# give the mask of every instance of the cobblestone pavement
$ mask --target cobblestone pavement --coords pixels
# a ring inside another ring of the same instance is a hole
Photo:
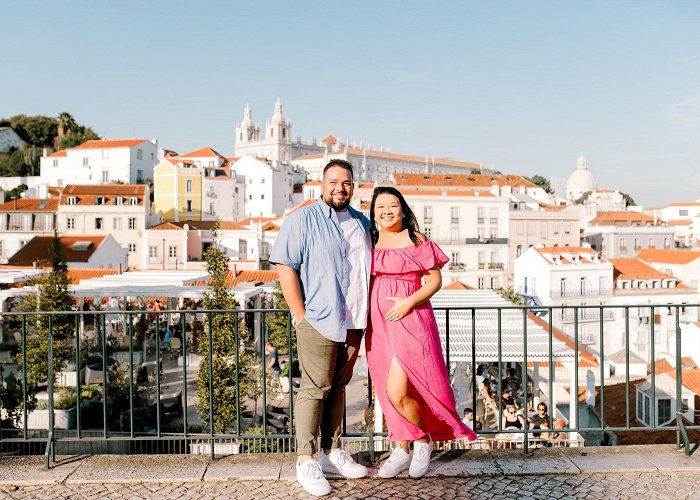
[[[675,472],[671,473],[623,473],[522,476],[459,477],[387,480],[372,479],[348,481],[342,480],[332,481],[333,495],[324,498],[385,499],[398,498],[405,499],[497,498],[544,499],[577,498],[596,499],[697,498],[700,490],[700,476],[694,472]],[[267,481],[192,482],[111,484],[64,484],[18,487],[0,486],[0,498],[19,499],[168,499],[185,498],[208,499],[226,498],[245,499],[308,498],[300,486],[292,481]]]

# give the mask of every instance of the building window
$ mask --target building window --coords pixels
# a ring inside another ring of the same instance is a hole
[[[558,222],[554,222],[552,226],[553,228],[553,234],[555,235],[559,235],[560,231],[560,223]]]
[[[192,185],[192,180],[186,180],[186,191],[187,193],[191,193],[193,188],[192,189],[193,183]]]
[[[424,209],[424,224],[432,224],[433,208],[432,206],[425,206]]]
[[[186,200],[186,212],[192,212],[192,200]]]
[[[491,239],[496,239],[497,237],[498,228],[496,227],[491,227],[489,230],[489,234]]]
[[[102,205],[106,204],[106,198],[101,196],[97,196],[99,197],[96,197],[95,202],[96,205]]]
[[[156,261],[158,258],[158,246],[156,245],[152,245],[150,246],[149,247],[149,261]]]
[[[85,167],[89,166],[89,158],[87,157],[83,157],[82,160],[82,166]]]
[[[522,222],[517,222],[516,225],[516,234],[519,235],[523,235],[524,233],[524,223]]]
[[[452,264],[459,264],[461,260],[460,253],[459,251],[453,251],[451,254],[451,258]]]
[[[249,201],[253,199],[253,198],[252,194],[249,194]]]
[[[141,149],[137,149],[137,154],[136,156],[138,160],[144,159],[143,158],[143,150]]]
[[[484,207],[477,207],[477,222],[478,224],[482,224],[484,223],[485,215],[485,211]]]
[[[686,209],[679,209],[679,216],[683,217],[687,217],[688,215],[688,210]]]
[[[670,242],[668,237],[665,237],[664,240],[664,249],[670,249]]]
[[[490,288],[494,290],[497,290],[499,287],[499,278],[497,277],[491,277],[490,280]]]
[[[540,235],[542,239],[547,239],[548,237],[548,229],[546,221],[541,223]]]
[[[585,296],[586,294],[586,279],[585,277],[581,277],[580,280],[580,294],[581,296]]]
[[[120,206],[123,205],[124,199],[123,197],[119,196],[120,197],[116,197],[115,200],[116,205]]]
[[[479,277],[478,280],[478,289],[484,289],[485,287],[485,278],[481,277]]]
[[[431,238],[431,234],[432,228],[430,227],[424,227],[424,233],[428,240],[429,239]]]
[[[137,170],[136,181],[136,183],[142,183],[144,182],[143,177],[143,170]]]
[[[498,207],[490,207],[489,212],[489,223],[492,224],[497,224],[498,222]]]
[[[132,217],[133,218],[128,218],[128,229],[133,230],[137,229],[136,224],[136,218]]]
[[[116,230],[121,230],[122,228],[122,219],[117,217],[116,216],[113,220],[113,229]]]
[[[168,248],[168,260],[169,262],[173,262],[177,260],[178,252],[178,247],[175,245],[170,245]]]
[[[103,229],[103,218],[95,218],[95,229],[99,230]]]
[[[562,296],[562,297],[566,295],[566,278],[561,278],[560,281],[560,296]]]
[[[636,237],[634,239],[634,250],[640,250],[641,248],[640,242],[640,238]]]
[[[73,196],[68,196],[66,200],[66,204],[69,205],[76,205],[77,203],[77,197]]]
[[[619,243],[619,250],[621,251],[625,251],[627,250],[625,238],[620,238]]]
[[[3,242],[4,241],[0,240],[0,258],[4,257],[4,249]]]
[[[247,257],[247,241],[245,240],[239,240],[239,244],[238,255],[239,260],[245,260]]]
[[[451,208],[451,223],[459,223],[459,207],[454,206],[452,207]]]
[[[565,222],[564,225],[564,233],[565,235],[569,235],[571,232],[571,223],[569,222]]]
[[[653,237],[649,237],[648,240],[648,248],[655,248],[655,244],[654,239]]]
[[[130,197],[129,202],[129,204],[133,206],[138,205],[138,198],[136,197]]]
[[[534,237],[536,233],[536,225],[534,221],[528,221],[527,226],[527,234]]]
[[[108,159],[109,157],[109,149],[102,149],[102,159]]]
[[[132,243],[128,244],[128,252],[131,253],[135,253],[136,251],[136,245],[135,243]]]
[[[75,218],[73,217],[68,217],[66,220],[66,228],[69,229],[75,229]]]
[[[516,258],[522,255],[523,247],[522,245],[517,245],[516,252]]]
[[[59,160],[55,159],[53,161],[53,167],[58,167],[58,161]]]
[[[451,230],[450,235],[450,239],[451,243],[455,243],[459,242],[460,237],[459,234],[459,228],[454,226]]]
[[[261,200],[264,200],[265,199],[265,195],[263,194],[261,194]]]
[[[263,184],[265,184],[265,180],[267,180],[265,178],[261,178],[261,179],[260,183]]]

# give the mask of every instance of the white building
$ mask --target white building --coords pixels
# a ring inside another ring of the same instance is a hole
[[[514,279],[515,290],[532,302],[536,302],[545,306],[595,306],[609,304],[613,294],[612,286],[613,268],[610,262],[599,257],[597,252],[591,248],[575,247],[547,247],[541,248],[531,247],[515,260]],[[583,308],[578,310],[578,334],[580,342],[591,346],[592,350],[599,349],[600,309]],[[575,332],[576,314],[573,309],[554,309],[552,318],[555,326],[559,327],[568,335],[573,337]],[[604,325],[613,320],[611,311],[605,310],[603,314]]]
[[[179,222],[164,222],[146,231],[146,244],[148,251],[146,269],[153,270],[205,270],[204,254],[213,241],[213,228],[217,223],[213,221],[181,221]],[[266,269],[272,244],[264,238],[262,231],[231,221],[219,221],[218,238],[219,245],[229,258],[229,267],[238,270]]]
[[[593,219],[586,228],[584,240],[587,242],[605,258],[632,258],[643,249],[669,249],[673,247],[674,229],[661,221],[655,221],[653,217],[642,213],[630,212],[605,212]]]
[[[116,182],[120,182],[128,184],[139,184],[153,178],[153,169],[157,162],[158,145],[156,140],[138,139],[129,140],[91,140],[73,148],[61,150],[47,156],[42,156],[40,160],[42,182],[50,186],[65,186],[69,184],[106,184]]]
[[[637,258],[648,264],[661,272],[672,275],[691,287],[696,290],[700,283],[700,251],[680,250],[649,249],[638,252]]]
[[[654,357],[663,356],[675,357],[675,308],[663,307],[652,308],[653,305],[673,304],[682,305],[678,310],[680,327],[697,322],[698,316],[697,307],[683,307],[683,305],[697,303],[697,290],[687,287],[677,278],[671,275],[657,270],[638,259],[610,259],[614,269],[614,296],[609,302],[614,305],[631,306],[626,309],[615,309],[613,313],[614,321],[605,329],[605,352],[612,353],[624,349],[626,344],[626,326],[629,322],[629,350],[642,358],[646,363],[652,360],[652,326],[654,332],[653,345]]]
[[[700,240],[700,202],[677,202],[671,203],[664,207],[660,211],[660,216],[662,220],[675,229],[675,241],[677,246],[682,247],[697,247]]]
[[[580,247],[580,223],[581,211],[579,206],[566,206],[562,207],[544,206],[538,203],[527,203],[522,200],[528,195],[511,195],[508,216],[509,231],[508,262],[508,283],[511,287],[513,283],[513,265],[516,258],[529,248],[534,246],[567,247]]]
[[[232,168],[237,174],[245,179],[245,203],[244,212],[246,216],[251,217],[261,216],[268,217],[279,217],[288,209],[293,207],[293,186],[294,182],[292,169],[287,163],[269,160],[263,160],[249,156],[244,156],[233,164]]]
[[[56,217],[58,206],[58,200],[52,199],[19,198],[0,204],[0,263],[4,263],[29,241],[40,235],[52,235],[56,227]]]
[[[152,214],[149,187],[144,184],[112,184],[108,185],[67,185],[63,191],[58,208],[58,226],[62,235],[111,235],[128,253],[127,267],[139,269],[144,265],[143,257],[145,253],[144,242],[145,230],[153,224],[159,222],[160,218]]]
[[[597,186],[594,176],[587,168],[587,163],[582,153],[577,160],[577,166],[575,171],[568,178],[566,187],[567,193],[567,199],[574,203],[587,193],[591,193],[596,190]]]
[[[117,241],[110,235],[102,236],[83,235],[79,236],[61,236],[60,241],[64,251],[68,268],[111,269],[126,269],[127,263],[127,250],[121,247]],[[8,264],[14,266],[27,266],[46,267],[51,265],[51,250],[54,236],[36,236],[9,259]]]

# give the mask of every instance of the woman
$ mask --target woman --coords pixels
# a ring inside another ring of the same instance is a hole
[[[433,440],[475,439],[476,435],[459,419],[443,356],[436,321],[428,299],[441,287],[440,269],[448,260],[442,251],[418,231],[416,219],[400,192],[392,187],[379,187],[374,190],[370,211],[373,247],[370,293],[370,326],[367,336],[367,361],[375,388],[386,419],[390,439],[395,445],[391,455],[378,472],[379,477],[392,478],[408,468],[410,477],[422,477],[428,470]],[[409,455],[409,442],[414,442],[413,457]]]
[[[507,405],[503,413],[502,420],[502,429],[507,430],[523,430],[525,422],[523,416],[517,414],[515,405]]]

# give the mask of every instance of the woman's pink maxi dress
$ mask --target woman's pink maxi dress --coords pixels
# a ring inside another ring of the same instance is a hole
[[[370,321],[366,341],[368,367],[385,417],[391,441],[414,441],[429,433],[435,442],[466,437],[470,440],[477,438],[474,432],[462,422],[457,413],[454,394],[451,387],[441,347],[437,325],[431,305],[428,301],[416,307],[399,321],[385,321],[385,314],[395,304],[386,297],[408,297],[420,288],[422,274],[438,265],[441,269],[449,259],[432,240],[411,247],[387,249],[373,249],[370,291]],[[417,394],[413,394],[421,406],[422,430],[405,419],[389,401],[386,390],[388,374],[391,362],[395,356]]]

